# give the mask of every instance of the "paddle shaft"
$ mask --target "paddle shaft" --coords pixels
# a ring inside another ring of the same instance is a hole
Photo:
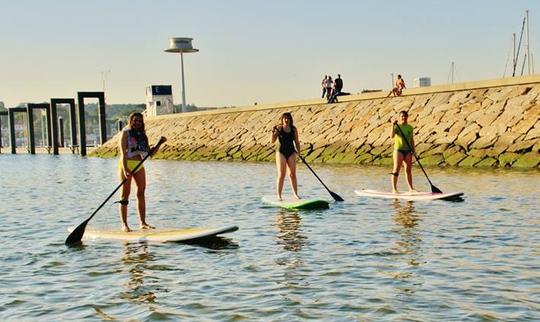
[[[413,154],[425,176],[431,186],[432,192],[441,193],[443,192],[433,185],[428,176],[426,172],[421,164],[419,159],[411,145],[405,136],[403,132],[397,123],[394,123],[395,127],[397,127],[400,133],[400,134]]]
[[[70,234],[66,239],[65,244],[69,246],[80,242],[84,234],[85,227],[88,223],[97,213],[110,199],[125,183],[129,179],[126,177],[114,190],[99,206],[89,217],[74,230]],[[135,173],[147,159],[149,157],[156,151],[159,146],[163,143],[161,139],[156,146],[141,160],[131,172],[131,173]]]
[[[319,177],[305,160],[299,153],[297,153],[300,158],[302,161],[308,168],[318,180],[330,194],[334,199],[336,201],[344,201],[344,199],[335,193],[331,191]]]

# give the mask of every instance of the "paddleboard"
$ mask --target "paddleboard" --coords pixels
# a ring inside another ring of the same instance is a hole
[[[91,238],[98,239],[110,239],[130,241],[168,242],[184,242],[196,239],[211,237],[214,237],[221,234],[232,232],[238,230],[238,226],[222,226],[224,227],[213,228],[199,227],[176,229],[158,229],[136,230],[129,232],[124,232],[120,230],[96,230],[89,228],[86,229],[83,237],[85,239]]]
[[[364,189],[360,190],[355,190],[355,192],[358,196],[367,197],[385,198],[394,199],[401,199],[413,201],[418,201],[425,200],[423,201],[436,200],[460,200],[464,194],[463,192],[440,193],[424,192],[401,192],[397,194],[394,194],[390,192],[379,191],[375,190]]]
[[[261,200],[264,204],[269,206],[276,207],[293,210],[302,210],[325,209],[329,209],[329,202],[325,200],[319,199],[309,199],[291,200],[287,200],[279,201],[276,197],[264,196]]]

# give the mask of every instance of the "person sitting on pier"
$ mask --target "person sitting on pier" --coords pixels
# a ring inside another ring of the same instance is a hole
[[[395,96],[401,96],[402,94],[403,89],[407,88],[406,87],[405,83],[401,75],[399,74],[398,73],[394,88],[388,93],[387,97],[388,97],[393,94]]]
[[[342,92],[343,85],[343,81],[341,78],[340,74],[337,75],[339,76],[335,79],[334,84],[334,89],[331,96],[328,99],[328,103],[336,103],[338,102],[337,97],[340,96],[346,95],[350,95],[350,93]]]

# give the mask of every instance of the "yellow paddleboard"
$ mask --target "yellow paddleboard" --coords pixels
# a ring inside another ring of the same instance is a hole
[[[222,227],[214,228],[198,227],[178,229],[158,229],[136,230],[129,232],[124,232],[120,230],[110,231],[112,230],[94,230],[91,228],[86,229],[82,239],[92,238],[97,239],[112,239],[130,241],[170,242],[175,242],[188,241],[208,237],[213,237],[222,234],[232,232],[238,230],[238,226],[224,226]]]

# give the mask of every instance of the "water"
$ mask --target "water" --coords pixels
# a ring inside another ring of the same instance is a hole
[[[77,248],[65,248],[66,229],[83,221],[116,187],[116,160],[78,157],[70,155],[54,156],[0,155],[0,214],[3,220],[0,230],[0,294],[0,320],[171,320],[224,321],[254,320],[277,321],[318,320],[335,321],[472,320],[540,320],[540,200],[540,171],[428,169],[431,181],[443,191],[466,191],[465,202],[399,202],[354,197],[353,190],[358,188],[389,189],[389,169],[376,167],[312,165],[330,188],[347,201],[332,205],[330,210],[294,212],[260,207],[259,197],[273,193],[275,169],[272,163],[148,161],[148,222],[159,227],[217,226],[235,224],[240,230],[203,244],[155,244],[92,240]],[[299,166],[300,193],[304,196],[330,197],[306,167]],[[90,223],[102,228],[118,228],[116,205],[108,203]],[[420,170],[414,169],[417,189],[430,189]],[[132,227],[137,227],[132,191],[129,220]]]

